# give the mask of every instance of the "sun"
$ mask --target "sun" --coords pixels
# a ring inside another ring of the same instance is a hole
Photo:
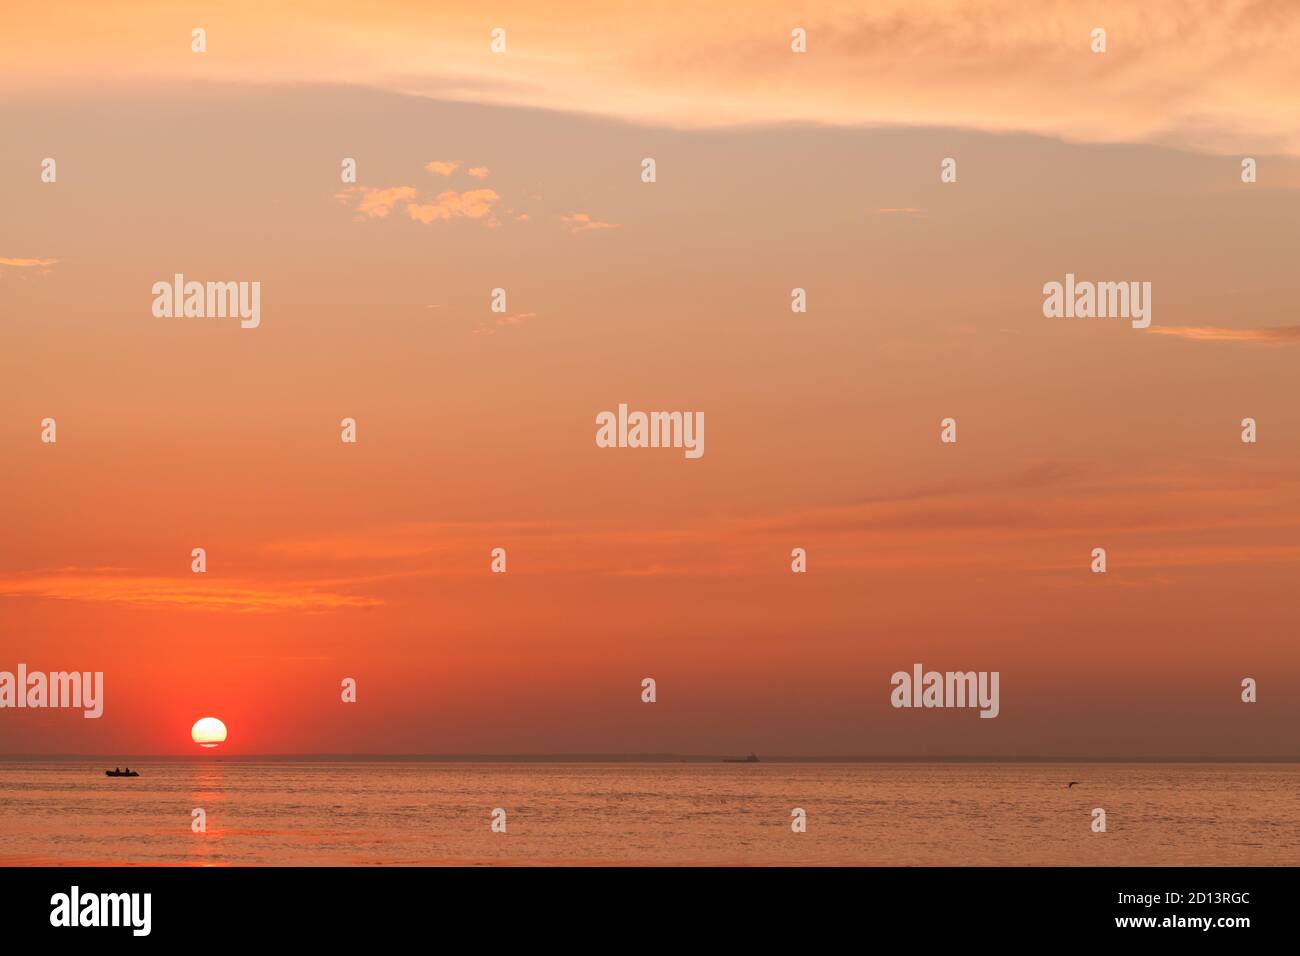
[[[214,717],[203,717],[194,724],[191,731],[193,741],[201,747],[208,748],[214,748],[226,741],[227,731],[225,724],[219,719]]]

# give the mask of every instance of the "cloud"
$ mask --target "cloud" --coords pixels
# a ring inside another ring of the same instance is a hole
[[[1294,122],[1294,92],[1300,84],[1300,5],[1286,0],[1149,0],[1143,3],[1080,4],[1075,0],[826,0],[800,7],[785,0],[719,0],[711,4],[662,3],[650,19],[639,4],[586,4],[581,9],[582,30],[530,0],[501,0],[494,13],[527,43],[512,45],[509,57],[485,56],[481,14],[470,4],[314,4],[307,31],[298,12],[248,0],[229,0],[242,13],[238,35],[228,37],[241,79],[265,83],[336,82],[341,61],[355,84],[450,100],[592,113],[676,127],[786,123],[963,128],[1034,133],[1085,141],[1162,143],[1232,155],[1300,153],[1300,125]],[[94,0],[66,0],[59,8],[71,22],[95,22],[96,31],[51,30],[39,7],[6,19],[6,76],[21,86],[157,81],[156,76],[231,81],[231,60],[189,57],[160,62],[153,39],[170,30],[167,4],[135,4],[130,17],[105,19]],[[808,53],[791,53],[790,30],[796,24],[807,29]],[[1107,29],[1108,52],[1092,53],[1089,32],[1098,25]],[[283,37],[294,36],[294,56],[284,56]]]
[[[419,201],[419,192],[415,187],[405,186],[382,188],[359,186],[352,186],[334,196],[341,202],[354,204],[357,219],[384,218],[400,205],[404,205],[410,219],[427,224],[440,220],[464,219],[483,220],[491,227],[499,224],[493,213],[493,205],[501,199],[496,192],[487,188],[460,192],[449,190],[425,201]]]
[[[499,317],[495,320],[494,327],[507,327],[521,325],[537,317],[537,312],[524,312]],[[477,335],[490,335],[496,332],[497,328],[480,323],[480,326],[472,332]]]
[[[17,268],[46,268],[59,262],[61,260],[50,258],[12,258],[0,257],[0,265]]]
[[[807,8],[796,23],[808,30],[808,53],[791,53],[788,0],[722,0],[706,6],[668,3],[652,23],[633,5],[592,5],[583,12],[584,29],[576,33],[523,0],[508,2],[510,23],[529,37],[527,51],[511,52],[507,85],[485,82],[502,79],[500,65],[481,55],[476,33],[440,44],[437,76],[402,75],[401,90],[440,98],[596,113],[672,127],[709,127],[796,122],[854,126],[940,127],[1040,134],[1076,141],[1157,143],[1227,155],[1300,154],[1300,127],[1293,122],[1293,91],[1300,82],[1294,50],[1300,43],[1300,5],[1266,0],[1224,0],[1220,3],[1155,0],[1140,4],[1108,3],[1091,13],[1073,0],[872,0],[824,0]],[[1107,29],[1108,52],[1091,52],[1091,29]],[[383,28],[388,39],[405,46],[399,28],[425,39],[405,24]]]
[[[688,575],[746,578],[789,574],[789,563],[772,557],[789,554],[792,541],[814,541],[820,567],[830,572],[874,571],[885,575],[935,567],[1014,572],[1039,585],[1087,572],[1090,542],[1103,541],[1133,569],[1190,569],[1228,564],[1299,564],[1300,492],[1294,467],[1269,469],[1214,460],[1190,462],[1152,460],[1135,475],[1128,465],[1106,469],[1059,461],[1038,462],[971,481],[906,488],[866,499],[795,510],[726,514],[668,524],[648,519],[518,522],[427,523],[362,529],[321,538],[277,542],[272,548],[282,556],[365,565],[389,578],[422,579],[480,574],[485,543],[513,539],[528,555],[531,574],[589,573],[622,577]]]
[[[559,219],[568,226],[571,232],[576,233],[591,230],[600,230],[620,228],[620,224],[614,224],[593,219],[588,213],[574,213],[570,215],[560,215]]]
[[[875,215],[897,215],[912,216],[920,218],[925,218],[924,213],[922,209],[915,207],[883,207],[872,210]]]
[[[431,161],[424,166],[425,170],[434,174],[448,177],[461,165],[461,161]]]
[[[492,204],[501,199],[495,191],[486,188],[461,192],[450,190],[439,194],[435,201],[424,203],[410,203],[407,207],[408,213],[412,219],[428,224],[436,220],[449,220],[458,218],[481,219],[492,216]],[[489,218],[489,224],[495,224],[495,219]]]
[[[1146,330],[1151,333],[1204,342],[1222,342],[1276,346],[1283,346],[1300,344],[1300,325],[1259,328],[1243,328],[1237,329],[1217,327],[1161,327],[1153,325]]]
[[[346,204],[359,196],[356,209],[358,219],[387,217],[394,207],[401,202],[408,202],[417,195],[417,190],[411,186],[392,187],[383,189],[364,186],[352,186],[342,192],[336,194],[335,198]]]
[[[0,257],[0,266],[24,271],[19,273],[20,277],[30,274],[43,276],[47,275],[52,271],[52,267],[61,260],[51,258],[18,258]],[[4,275],[4,271],[0,271],[0,278]]]
[[[281,538],[266,542],[260,549],[263,554],[282,558],[337,561],[376,560],[422,556],[453,550],[466,540],[474,540],[485,534],[489,536],[524,537],[553,534],[569,528],[568,524],[551,520],[533,521],[490,521],[414,522],[394,526],[340,532],[322,536]]]
[[[484,166],[478,166],[476,167],[472,167],[466,170],[466,174],[474,178],[485,179],[489,176],[490,170]]]
[[[0,575],[0,597],[37,598],[98,603],[115,603],[146,607],[171,606],[193,609],[256,612],[284,610],[299,611],[318,611],[377,606],[385,603],[380,599],[346,593],[337,589],[341,581],[297,581],[276,586],[259,579],[246,581],[236,580],[216,584],[196,583],[190,579],[105,572],[99,569],[64,568],[57,571]]]

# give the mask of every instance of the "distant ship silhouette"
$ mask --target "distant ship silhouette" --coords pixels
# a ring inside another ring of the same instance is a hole
[[[118,769],[110,770],[112,771],[106,770],[105,775],[109,777],[137,777],[139,776],[138,772],[132,771],[129,768],[124,772]]]
[[[758,757],[752,752],[748,757],[742,758],[723,758],[722,762],[731,763],[756,763],[760,762]]]

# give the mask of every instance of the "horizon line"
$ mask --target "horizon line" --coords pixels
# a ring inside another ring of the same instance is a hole
[[[538,763],[717,763],[726,760],[744,760],[744,755],[732,754],[618,753],[453,754],[411,753],[306,753],[222,754],[208,752],[199,754],[176,753],[158,754],[96,754],[74,753],[42,754],[30,753],[0,754],[0,761],[23,762],[58,760],[210,760],[355,762]],[[1165,755],[1109,756],[1067,755],[774,755],[758,758],[764,763],[1161,763],[1300,763],[1300,755],[1255,755],[1245,756],[1211,755],[1175,756]]]

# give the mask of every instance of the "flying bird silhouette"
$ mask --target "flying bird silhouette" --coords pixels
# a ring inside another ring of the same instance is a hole
[[[1067,789],[1071,788],[1080,782],[1076,781],[1072,781],[1067,785]]]

